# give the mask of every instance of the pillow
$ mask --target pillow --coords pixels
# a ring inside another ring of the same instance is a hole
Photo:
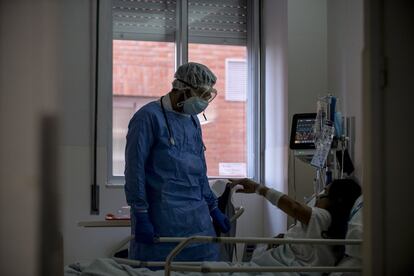
[[[350,219],[348,223],[348,228],[346,236],[346,239],[362,239],[363,233],[363,200],[362,195],[355,201],[353,208],[351,210]],[[348,256],[361,259],[362,258],[361,253],[361,245],[347,245],[345,248],[345,252]]]

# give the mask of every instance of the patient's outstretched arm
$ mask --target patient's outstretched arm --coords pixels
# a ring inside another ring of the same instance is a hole
[[[288,215],[294,218],[307,225],[309,222],[312,213],[312,209],[308,206],[302,203],[295,200],[287,195],[280,192],[274,189],[269,188],[254,181],[246,178],[242,179],[230,179],[233,187],[240,185],[242,186],[235,192],[242,193],[256,193],[263,196],[267,199],[274,205],[283,211]]]

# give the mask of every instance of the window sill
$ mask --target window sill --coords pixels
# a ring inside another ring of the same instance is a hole
[[[105,185],[105,187],[110,188],[122,188],[123,190],[124,186],[124,182],[120,182],[115,181],[111,182],[107,182]]]

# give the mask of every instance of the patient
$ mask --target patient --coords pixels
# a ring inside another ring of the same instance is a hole
[[[298,202],[286,195],[274,189],[270,189],[251,180],[247,179],[233,179],[231,181],[233,186],[240,185],[243,187],[235,192],[248,193],[256,193],[263,196],[273,204],[284,212],[298,221],[296,225],[290,229],[285,233],[284,238],[296,238],[319,239],[323,238],[340,239],[344,239],[346,235],[349,216],[352,207],[355,201],[361,194],[361,188],[353,179],[343,179],[335,180],[330,184],[325,187],[324,192],[317,197],[314,207],[310,207],[302,203]],[[293,244],[283,244],[255,256],[251,261],[259,265],[304,266],[333,266],[341,259],[344,253],[344,246],[313,245]]]

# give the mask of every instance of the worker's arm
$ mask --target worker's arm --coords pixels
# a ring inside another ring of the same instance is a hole
[[[243,187],[235,192],[248,193],[257,193],[263,196],[267,199],[273,204],[290,216],[294,218],[307,225],[309,222],[312,213],[312,209],[308,206],[295,200],[284,194],[274,189],[270,189],[263,185],[261,185],[249,179],[231,179],[232,185],[234,188],[236,185],[240,185]]]
[[[136,211],[144,211],[148,209],[148,205],[145,185],[146,181],[145,164],[150,152],[154,138],[151,122],[151,117],[149,113],[145,112],[140,112],[133,117],[130,122],[128,128],[125,156],[125,191],[127,203]]]

